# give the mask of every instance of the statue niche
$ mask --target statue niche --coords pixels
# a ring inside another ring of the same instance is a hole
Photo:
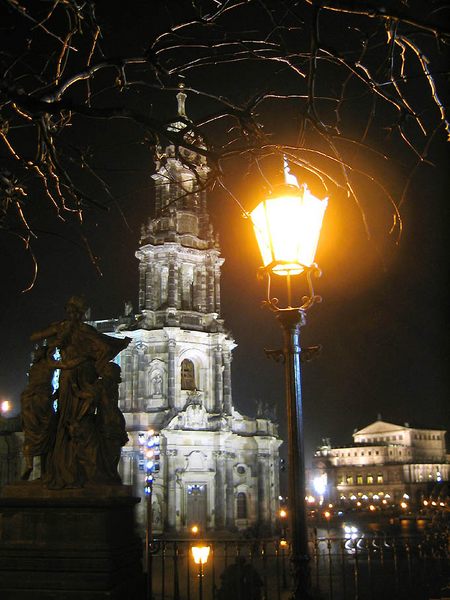
[[[42,480],[47,489],[55,489],[83,487],[87,484],[121,484],[117,470],[121,448],[127,441],[124,418],[118,407],[118,386],[120,382],[120,367],[110,361],[130,343],[130,338],[119,339],[101,334],[93,327],[83,322],[86,308],[82,299],[73,296],[66,305],[67,319],[50,324],[47,328],[32,335],[31,341],[47,343],[36,350],[30,370],[28,384],[22,395],[22,418],[24,433],[24,449],[26,468],[21,479],[28,480],[32,472],[34,456],[41,456]],[[51,382],[56,369],[60,369],[58,390],[53,394]],[[52,358],[56,348],[60,351],[61,361]],[[52,408],[56,398],[57,410]]]

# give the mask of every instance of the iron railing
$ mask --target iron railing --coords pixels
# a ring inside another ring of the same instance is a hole
[[[367,535],[348,539],[335,537],[316,537],[310,540],[310,568],[312,597],[318,600],[369,600],[381,598],[385,600],[421,600],[440,599],[445,597],[444,589],[450,582],[448,535],[443,533],[404,538],[381,535]],[[201,539],[202,543],[210,545],[211,550],[208,562],[204,565],[201,590],[199,584],[199,574],[189,548],[199,540],[173,539],[153,540],[152,549],[152,600],[198,600],[200,591],[203,600],[284,600],[288,598],[291,583],[289,568],[289,549],[281,546],[278,539],[252,540],[233,540]]]

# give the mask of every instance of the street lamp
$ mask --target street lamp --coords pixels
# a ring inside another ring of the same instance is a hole
[[[0,411],[2,415],[6,415],[11,409],[11,402],[8,400],[1,400],[0,403]]]
[[[199,600],[203,600],[203,575],[204,577],[203,567],[207,562],[209,556],[210,550],[210,546],[197,545],[191,548],[194,561],[198,566],[198,594]]]
[[[273,356],[283,358],[285,367],[287,423],[288,427],[288,510],[291,540],[291,564],[294,583],[293,599],[298,600],[308,598],[309,590],[309,573],[308,536],[306,520],[304,451],[303,442],[303,416],[301,391],[300,328],[306,323],[305,312],[321,298],[314,294],[312,276],[320,276],[320,271],[314,261],[324,215],[328,199],[321,200],[312,195],[306,186],[285,184],[278,187],[250,213],[263,262],[260,272],[267,281],[267,297],[264,303],[275,315],[283,331],[284,345],[282,351],[269,351]],[[271,296],[271,282],[273,275],[286,277],[287,293],[287,307],[281,307],[278,299]],[[292,301],[291,276],[305,276],[308,286],[308,295],[304,296],[300,305],[294,305]],[[285,181],[297,181],[289,174],[285,161]]]

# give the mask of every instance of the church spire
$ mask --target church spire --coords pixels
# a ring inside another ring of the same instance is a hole
[[[155,215],[142,230],[141,243],[160,244],[167,242],[178,242],[184,247],[202,250],[207,249],[218,248],[218,237],[214,233],[207,209],[207,201],[205,185],[208,177],[209,169],[205,157],[185,148],[169,144],[161,154],[160,160],[156,166],[156,173],[152,175],[155,185]],[[180,83],[177,98],[178,117],[187,119],[185,102],[188,95],[184,92],[184,84]],[[173,122],[171,129],[181,131],[186,127],[185,123]],[[194,142],[191,128],[185,135],[190,137],[189,142]],[[201,145],[201,140],[195,140],[196,144]]]

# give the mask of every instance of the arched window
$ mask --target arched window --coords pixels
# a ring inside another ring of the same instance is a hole
[[[195,379],[195,374],[194,365],[192,361],[187,359],[184,359],[181,364],[181,390],[196,390]]]
[[[247,517],[247,498],[245,493],[240,491],[237,495],[237,518],[240,519],[246,519]]]

